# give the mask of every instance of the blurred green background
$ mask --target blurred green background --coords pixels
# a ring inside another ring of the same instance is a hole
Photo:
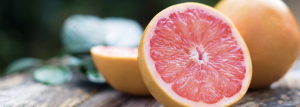
[[[98,16],[103,18],[108,17],[123,17],[136,20],[144,28],[157,13],[167,7],[178,3],[187,2],[198,2],[213,6],[220,0],[148,0],[0,0],[0,72],[12,61],[22,57],[34,57],[42,59],[48,59],[59,54],[62,51],[61,34],[63,22],[70,16],[76,14],[88,14]],[[300,10],[300,0],[284,0],[290,7],[292,11],[299,20],[300,14],[298,10]]]

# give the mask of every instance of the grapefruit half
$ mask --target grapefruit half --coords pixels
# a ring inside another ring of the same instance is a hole
[[[156,15],[148,25],[144,32],[139,46],[138,57],[140,70],[144,81],[148,89],[155,99],[163,105],[172,107],[193,106],[228,106],[233,104],[243,97],[247,90],[251,80],[252,72],[251,59],[247,47],[239,33],[231,21],[219,12],[211,7],[197,3],[182,3],[167,8]]]
[[[150,94],[145,85],[142,79],[139,69],[137,58],[138,53],[138,49],[136,48],[117,47],[101,46],[96,46],[91,49],[91,52],[92,56],[96,67],[98,70],[103,76],[108,83],[109,84],[115,89],[121,91],[121,92],[133,95],[150,95]]]

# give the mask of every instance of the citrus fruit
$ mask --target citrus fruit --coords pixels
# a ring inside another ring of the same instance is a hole
[[[246,92],[250,83],[252,74],[252,69],[250,56],[247,47],[239,33],[231,21],[219,12],[213,8],[199,3],[182,3],[167,8],[156,15],[148,25],[143,34],[139,47],[139,56],[138,54],[139,65],[143,79],[148,89],[155,99],[163,105],[172,107],[195,106],[202,106],[206,107],[211,106],[228,106],[233,104],[241,98]]]
[[[137,58],[138,52],[137,48],[116,47],[100,46],[96,46],[91,49],[91,52],[92,56],[96,67],[98,70],[103,76],[108,83],[109,84],[115,89],[120,91],[124,93],[135,95],[150,95],[150,94],[145,85],[142,79],[139,69]]]
[[[250,53],[253,66],[253,75],[252,80],[250,86],[253,89],[266,87],[271,85],[275,81],[279,80],[290,68],[297,58],[299,51],[299,29],[296,21],[293,15],[289,9],[283,1],[279,0],[223,0],[216,5],[216,9],[225,14],[236,26],[248,47]]]

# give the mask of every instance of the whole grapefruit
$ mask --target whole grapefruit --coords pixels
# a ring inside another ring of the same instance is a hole
[[[249,49],[251,57],[253,68],[253,75],[251,83],[249,87],[253,89],[257,88],[261,88],[270,86],[273,82],[278,80],[283,77],[290,68],[297,58],[299,51],[299,29],[296,21],[293,15],[286,4],[281,0],[222,0],[217,4],[215,8],[227,16],[234,23],[241,35],[244,39]]]

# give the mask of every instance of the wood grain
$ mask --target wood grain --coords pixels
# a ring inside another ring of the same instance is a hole
[[[34,81],[32,76],[32,72],[28,71],[28,72],[19,73],[11,75],[0,77],[0,107],[71,107],[75,106],[80,107],[163,107],[151,96],[133,96],[122,93],[113,89],[107,84],[97,84],[89,82],[81,73],[75,72],[72,81],[66,84],[58,86],[50,86],[41,84]],[[233,107],[247,107],[252,106],[256,107],[263,106],[275,107],[288,106],[300,106],[300,71],[290,71],[286,76],[279,81],[273,84],[271,88],[256,90],[249,90],[245,96],[238,102]]]

